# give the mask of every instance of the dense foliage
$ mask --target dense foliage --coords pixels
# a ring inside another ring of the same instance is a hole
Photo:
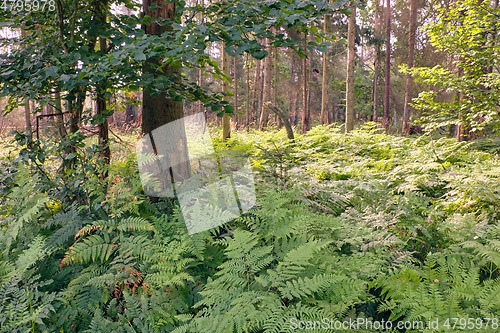
[[[496,34],[500,27],[499,8],[491,8],[488,3],[480,0],[462,0],[447,8],[443,8],[439,10],[440,15],[437,21],[429,24],[425,27],[432,44],[440,51],[447,53],[454,64],[454,68],[443,68],[442,66],[415,68],[411,71],[413,76],[420,82],[436,89],[421,92],[415,100],[415,106],[426,114],[426,127],[431,130],[452,124],[459,124],[474,134],[483,132],[487,129],[497,129],[500,121],[500,115],[498,108],[500,101],[500,77],[494,69],[498,69],[500,49]],[[455,95],[452,101],[440,101],[436,99],[437,94],[444,91]]]
[[[291,318],[305,320],[370,318],[374,320],[428,320],[452,318],[497,318],[500,314],[500,231],[498,222],[500,207],[500,167],[498,143],[488,139],[468,143],[430,137],[398,138],[387,136],[370,127],[345,135],[336,127],[316,127],[292,143],[286,142],[284,132],[238,132],[226,143],[216,142],[217,149],[234,149],[248,152],[258,176],[258,204],[249,213],[216,229],[189,236],[176,202],[169,200],[152,201],[142,194],[134,156],[127,141],[114,144],[115,153],[107,184],[100,185],[98,152],[88,141],[78,141],[78,162],[73,172],[53,174],[62,162],[59,152],[47,141],[27,150],[25,143],[26,137],[18,134],[16,152],[5,153],[1,161],[0,234],[0,321],[1,332],[154,332],[292,332]]]

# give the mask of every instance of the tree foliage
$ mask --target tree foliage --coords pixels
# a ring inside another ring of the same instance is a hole
[[[438,89],[421,92],[418,97],[414,99],[414,105],[417,109],[427,112],[426,127],[430,130],[452,124],[459,124],[470,129],[472,133],[482,132],[489,127],[498,127],[500,113],[499,108],[500,102],[499,79],[498,72],[499,46],[497,33],[500,26],[500,12],[498,8],[492,8],[488,1],[472,0],[461,0],[453,4],[448,10],[444,8],[440,9],[440,18],[434,23],[427,25],[426,30],[430,37],[431,42],[439,51],[447,53],[453,60],[455,68],[451,69],[438,66],[431,68],[414,68],[409,71],[417,81]],[[456,96],[453,101],[443,102],[436,102],[435,97],[439,91],[453,92]]]

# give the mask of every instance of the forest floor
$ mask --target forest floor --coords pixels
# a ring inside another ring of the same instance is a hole
[[[424,323],[426,328],[402,328],[393,332],[497,331],[500,312],[500,147],[497,138],[458,143],[448,138],[386,136],[376,129],[365,128],[346,135],[338,128],[318,126],[292,143],[285,140],[285,131],[237,132],[226,143],[213,139],[215,149],[245,152],[249,155],[256,178],[257,205],[242,216],[210,231],[188,236],[175,202],[164,200],[150,202],[142,193],[133,151],[137,136],[123,134],[112,146],[113,158],[107,191],[100,183],[94,162],[88,157],[77,173],[61,177],[63,185],[51,184],[33,169],[10,161],[4,148],[1,180],[3,197],[0,201],[1,248],[7,249],[0,257],[0,310],[0,322],[8,327],[37,325],[40,331],[76,327],[82,331],[99,329],[199,332],[231,331],[290,332],[321,321],[323,328],[309,331],[325,332],[328,325],[348,320],[361,320]],[[38,160],[40,168],[53,169],[57,156]],[[30,293],[29,284],[37,286],[38,297]],[[373,331],[363,326],[351,331],[366,332]],[[94,142],[92,137],[82,147],[82,152]],[[25,295],[16,302],[12,297],[16,292]],[[221,134],[213,128],[212,138],[219,138]],[[437,321],[439,327],[428,327]]]

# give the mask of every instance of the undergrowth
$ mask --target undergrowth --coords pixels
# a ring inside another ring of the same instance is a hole
[[[72,169],[64,169],[57,145],[47,143],[28,150],[22,136],[18,137],[19,146],[16,154],[5,154],[1,161],[0,238],[0,329],[6,332],[293,332],[292,319],[305,321],[369,319],[373,321],[444,321],[448,318],[498,318],[500,314],[500,181],[499,149],[492,139],[462,143],[425,136],[408,138],[387,136],[369,128],[344,135],[338,128],[319,126],[289,142],[284,132],[236,132],[227,143],[214,140],[215,148],[237,150],[249,154],[257,179],[257,204],[246,214],[220,227],[189,236],[177,202],[170,199],[150,199],[143,194],[134,156],[128,140],[114,144],[115,157],[106,184],[101,182],[98,152],[80,137]],[[400,330],[407,332],[446,332],[446,327],[436,329]]]

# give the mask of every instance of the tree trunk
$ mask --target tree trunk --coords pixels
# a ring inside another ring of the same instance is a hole
[[[198,74],[198,86],[201,88],[199,89],[203,89],[204,81],[204,72],[203,68],[200,67]],[[204,111],[203,103],[200,101],[198,101],[198,106],[197,113],[200,113]],[[197,3],[199,6],[200,4],[203,9],[205,5],[205,1],[203,0],[198,0]],[[200,20],[200,24],[203,25],[205,20],[205,18],[203,14],[202,13]]]
[[[259,89],[258,90],[260,83],[259,76],[261,69],[261,62],[260,60],[256,60],[256,65],[254,77],[253,91],[252,96],[252,103],[251,118],[254,119],[257,112],[257,110],[259,103],[259,99],[257,94]]]
[[[390,123],[390,91],[391,87],[390,82],[390,67],[391,47],[391,43],[390,39],[391,35],[391,7],[390,0],[386,0],[386,39],[385,46],[386,44],[385,67],[385,87],[384,110],[384,116],[383,125],[385,130],[387,134],[389,129]]]
[[[246,128],[247,132],[249,132],[250,114],[250,75],[249,60],[249,56],[247,52],[245,57],[246,77]]]
[[[274,61],[273,70],[273,101],[274,105],[277,105],[278,97],[278,49],[277,47],[273,47],[273,63]],[[283,125],[282,119],[276,114],[275,113],[275,117],[278,128],[281,128]]]
[[[295,125],[292,118],[295,113],[297,97],[298,94],[297,89],[297,83],[295,79],[296,74],[296,54],[294,50],[290,49],[289,48],[290,66],[290,76],[288,84],[289,85],[288,90],[288,95],[289,105],[288,116],[292,121],[293,125]]]
[[[268,56],[264,59],[264,79],[263,94],[261,111],[259,129],[262,130],[267,127],[269,119],[269,113],[268,109],[264,104],[271,101],[271,90],[272,80],[271,75],[272,71],[272,67],[271,58],[272,60],[271,52],[271,48],[269,44],[269,40],[266,39],[265,43],[266,47],[269,52]]]
[[[67,134],[64,122],[63,108],[62,105],[61,97],[59,87],[58,87],[55,92],[56,113],[57,113],[56,120],[56,125],[58,129],[59,134],[61,138]]]
[[[307,69],[307,51],[306,47],[307,39],[307,35],[304,34],[303,51],[305,55],[302,64],[302,77],[303,81],[302,83],[303,97],[302,124],[302,134],[306,133],[309,129],[308,105],[308,98]]]
[[[31,118],[30,102],[29,98],[26,98],[24,104],[25,118],[26,132],[30,139],[32,139],[32,135]]]
[[[109,165],[110,163],[111,154],[109,144],[109,133],[106,112],[107,101],[105,95],[107,88],[106,82],[101,82],[96,88],[96,107],[97,105],[96,115],[98,119],[98,139],[100,150],[100,156],[103,160],[105,165]],[[99,19],[102,23],[106,23],[106,14],[105,10],[106,4],[106,0],[105,0],[97,4],[98,8],[97,8]],[[106,54],[107,46],[106,38],[101,36],[100,39],[100,51]],[[101,175],[102,180],[107,177],[108,172],[104,171]]]
[[[374,75],[373,90],[373,121],[376,122],[378,117],[379,109],[379,78],[380,56],[380,46],[379,42],[381,38],[380,19],[380,9],[379,0],[375,0],[375,38],[377,39],[377,43],[375,45]]]
[[[173,121],[183,118],[183,111],[182,102],[174,101],[166,91],[161,91],[153,97],[149,89],[144,89],[143,96],[142,129],[143,133],[146,134],[163,125]],[[175,3],[169,3],[165,0],[143,0],[144,14],[153,18],[166,18],[175,21]],[[152,73],[156,76],[170,76],[179,75],[181,71],[180,67],[169,65],[164,66],[160,69],[160,59],[148,58],[144,65],[144,72],[148,73]],[[143,27],[146,34],[159,36],[166,31],[173,31],[170,25],[161,25],[154,23]],[[157,6],[157,10],[152,11],[148,8],[153,5]]]
[[[355,45],[356,17],[356,7],[352,6],[350,7],[351,13],[349,18],[348,33],[348,48],[347,65],[346,100],[346,113],[345,128],[345,132],[348,133],[353,130],[354,126],[354,71]]]
[[[328,51],[323,53],[322,66],[322,96],[321,107],[320,120],[323,125],[327,124],[328,122],[327,106],[328,100],[328,88],[327,61]],[[327,15],[323,15],[323,32],[326,36],[327,32]]]
[[[465,99],[465,94],[462,90],[459,93],[459,108],[460,106],[459,113],[459,122],[457,126],[456,135],[457,141],[460,142],[467,141],[469,138],[469,126],[466,111],[465,113],[462,109],[463,103]],[[459,67],[458,72],[458,76],[461,77],[465,74],[462,67]]]
[[[417,0],[410,0],[410,25],[409,30],[408,53],[408,67],[409,69],[413,68],[414,64],[415,40],[416,35],[417,19]],[[405,102],[403,112],[403,118],[402,133],[407,134],[409,133],[410,110],[409,105],[410,100],[412,96],[413,81],[412,77],[409,73],[406,78],[405,97]]]
[[[70,114],[70,123],[69,125],[70,129],[70,133],[75,133],[79,130],[82,112],[84,107],[85,99],[87,90],[86,87],[78,87],[69,93],[68,98],[68,106]]]
[[[222,139],[224,143],[230,136],[230,116],[226,113],[224,113],[222,118],[223,126],[223,130]],[[229,78],[229,56],[225,50],[225,44],[223,43],[221,48],[222,56],[222,69],[224,74]],[[223,99],[229,103],[229,96],[227,96],[229,92],[229,82],[225,79],[222,84],[223,84],[223,91],[226,95]]]
[[[238,58],[236,55],[233,59],[233,74],[234,94],[234,122],[237,129],[239,119],[238,116],[239,109],[238,96],[238,79],[237,62]]]
[[[199,85],[200,89],[203,89],[204,83],[203,76],[204,78],[204,73],[203,69],[200,68],[198,74],[198,87]],[[203,112],[203,103],[200,101],[198,101],[198,108],[197,112],[199,113]]]
[[[153,96],[152,92],[146,87],[143,92],[142,132],[147,135],[156,129],[164,125],[173,121],[182,119],[184,115],[182,102],[173,100],[167,91],[161,91]],[[185,135],[185,130],[181,121],[182,128],[178,128],[179,140],[177,144],[177,150],[169,156],[172,167],[169,171],[174,175],[176,179],[185,179],[190,177],[190,167],[188,162],[187,141]],[[143,0],[143,8],[145,15],[154,18],[164,18],[169,19],[174,23],[176,20],[175,13],[176,3],[170,3],[165,0]],[[143,66],[143,71],[157,77],[160,76],[179,77],[181,72],[180,65],[166,65],[160,67],[161,59],[148,57]],[[159,36],[168,31],[173,31],[172,26],[167,24],[161,25],[155,23],[143,27],[146,34]],[[160,140],[168,140],[168,138],[156,138],[158,142]],[[154,142],[153,145],[153,150],[158,153]],[[149,10],[152,5],[157,10]]]
[[[497,35],[498,27],[496,24],[491,33],[492,37],[491,39],[490,46],[493,49],[495,46],[497,39]],[[495,0],[493,4],[493,8],[494,10],[498,8],[499,6],[499,0]],[[493,73],[493,66],[489,66],[488,69],[488,73]]]

